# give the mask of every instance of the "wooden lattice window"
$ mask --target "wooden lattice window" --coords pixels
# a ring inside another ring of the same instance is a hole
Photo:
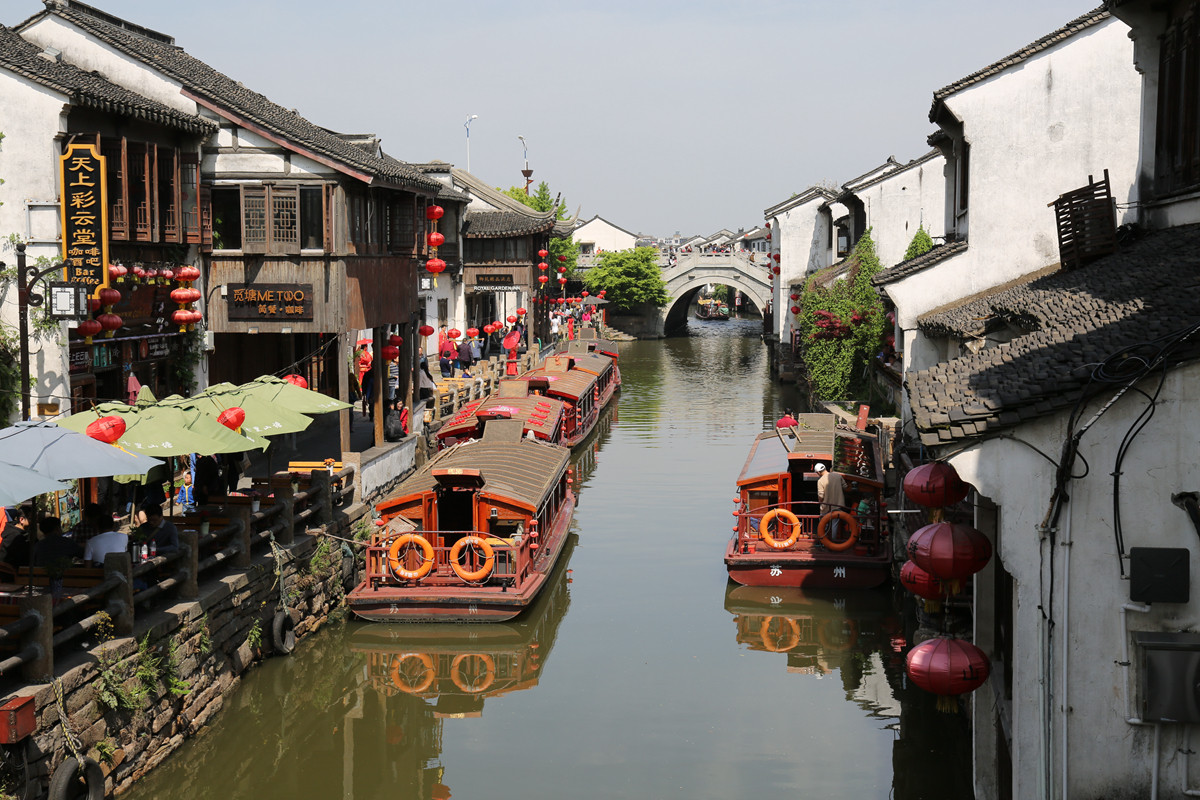
[[[161,235],[162,242],[181,243],[180,202],[180,169],[179,152],[176,148],[160,147],[158,151],[158,169],[157,194]]]
[[[184,241],[189,244],[200,244],[202,225],[199,198],[199,155],[194,152],[183,152],[180,157],[180,202],[182,213],[181,217]]]
[[[271,186],[268,193],[271,213],[271,223],[269,231],[269,251],[273,253],[286,254],[298,254],[300,250],[299,215],[299,188],[295,186]]]
[[[1090,175],[1088,185],[1062,195],[1053,203],[1056,214],[1061,265],[1064,270],[1077,268],[1116,251],[1115,209],[1110,189],[1108,171],[1105,170],[1103,181],[1094,181]]]
[[[263,184],[259,185],[242,185],[240,189],[240,209],[233,209],[233,214],[240,212],[240,242],[233,242],[227,229],[232,219],[222,219],[222,248],[240,249],[245,253],[298,255],[303,247],[310,249],[324,248],[328,229],[326,217],[327,194],[321,186],[301,186],[297,184]],[[211,246],[212,239],[212,219],[210,215],[205,222],[204,235]],[[210,202],[201,202],[202,214],[209,206]],[[231,217],[230,211],[226,209],[225,216]]]
[[[108,188],[110,236],[112,240],[124,241],[129,239],[128,198],[126,159],[126,140],[122,138],[118,140],[102,140],[102,154],[106,159],[106,164]]]
[[[128,186],[129,192],[129,207],[132,211],[133,237],[136,241],[152,241],[152,231],[151,204],[153,193],[151,158],[151,147],[140,143],[127,143]]]
[[[268,249],[269,235],[268,237],[267,186],[242,186],[242,250],[246,253],[266,253]]]

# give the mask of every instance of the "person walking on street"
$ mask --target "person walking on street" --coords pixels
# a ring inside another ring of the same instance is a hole
[[[464,338],[457,348],[457,356],[460,368],[461,368],[463,377],[471,377],[468,370],[474,362],[472,356],[470,341]]]

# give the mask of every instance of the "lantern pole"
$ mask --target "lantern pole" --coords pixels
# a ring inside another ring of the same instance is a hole
[[[28,421],[31,417],[31,397],[30,348],[27,316],[29,307],[41,307],[45,299],[43,295],[31,290],[37,283],[52,272],[64,270],[65,266],[62,262],[41,270],[27,266],[26,243],[18,243],[16,247],[17,257],[18,317],[22,421]],[[0,267],[5,266],[0,261]]]

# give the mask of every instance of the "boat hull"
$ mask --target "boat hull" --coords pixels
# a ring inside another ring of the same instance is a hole
[[[740,585],[770,587],[791,587],[813,589],[857,589],[878,587],[890,578],[890,559],[886,554],[875,556],[852,554],[822,553],[811,551],[792,551],[741,553],[735,551],[735,544],[732,539],[725,553],[725,562],[730,578]]]
[[[360,619],[377,622],[418,623],[492,623],[510,620],[522,613],[534,600],[545,586],[564,548],[575,504],[574,495],[569,495],[559,512],[555,525],[544,539],[544,543],[529,575],[517,589],[512,587],[459,585],[453,586],[388,585],[372,587],[365,580],[347,595],[347,605]]]

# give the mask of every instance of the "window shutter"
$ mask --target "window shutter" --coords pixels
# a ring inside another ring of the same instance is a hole
[[[163,211],[163,240],[170,243],[179,243],[183,241],[180,223],[181,193],[180,174],[181,176],[179,153],[178,148],[166,148],[168,156],[162,168],[165,172],[166,180],[164,186],[168,196],[164,198],[160,196],[160,202],[164,204]]]
[[[198,197],[200,224],[200,249],[205,252],[211,252],[213,248],[213,237],[211,191],[206,185],[198,188]]]
[[[127,193],[125,185],[125,158],[124,139],[110,140],[102,143],[102,153],[106,159],[108,186],[110,236],[111,240],[129,240],[129,231],[127,213]]]
[[[153,188],[151,182],[150,153],[148,145],[135,143],[130,146],[130,156],[129,160],[131,188],[131,202],[134,213],[134,233],[136,241],[150,241],[152,228],[150,215]]]
[[[183,241],[189,244],[201,244],[201,210],[198,206],[199,156],[194,152],[183,152],[180,157],[180,181],[181,223],[183,235]]]
[[[280,254],[300,254],[299,215],[299,187],[294,185],[290,186],[270,186],[269,199],[271,216],[269,252]]]
[[[266,186],[252,186],[242,185],[242,250],[246,253],[266,253],[268,246],[268,222],[266,192]]]

